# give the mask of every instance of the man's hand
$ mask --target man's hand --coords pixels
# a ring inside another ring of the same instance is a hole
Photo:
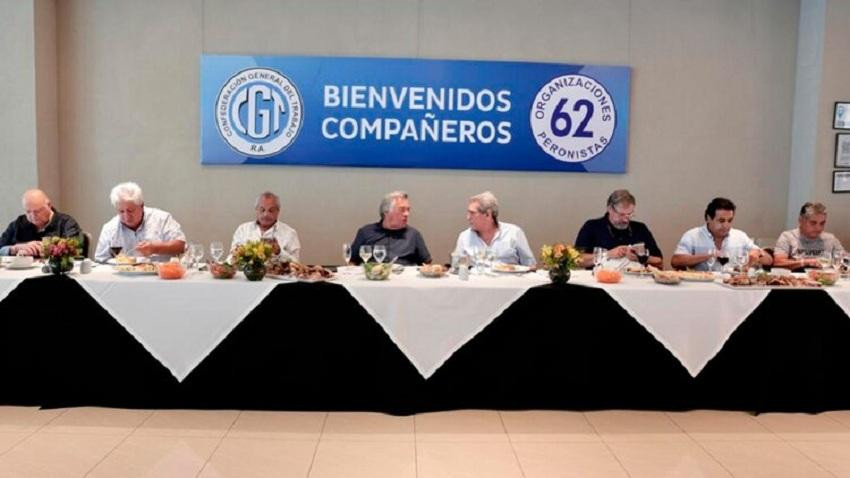
[[[618,246],[608,251],[607,256],[609,258],[619,258],[630,255],[628,254],[635,255],[631,251],[629,246]],[[636,256],[635,259],[636,261]]]
[[[141,241],[135,246],[135,251],[139,254],[146,257],[151,255],[155,253],[155,243],[152,241]]]
[[[31,242],[17,244],[13,246],[12,251],[12,255],[21,255],[28,256],[39,257],[41,253],[42,244],[38,241],[29,241]]]

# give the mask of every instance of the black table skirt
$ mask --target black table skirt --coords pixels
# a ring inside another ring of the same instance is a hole
[[[303,410],[369,410],[400,414],[464,408],[507,409],[653,409],[676,410],[702,408],[754,411],[816,411],[850,408],[850,320],[824,291],[772,291],[696,378],[692,378],[672,355],[602,290],[577,286],[532,288],[454,355],[429,379],[425,381],[379,326],[339,284],[279,284],[181,384],[74,281],[65,277],[43,277],[24,281],[0,305],[0,403],[51,407],[88,405],[139,408],[201,408]],[[139,308],[155,297],[139,297]]]

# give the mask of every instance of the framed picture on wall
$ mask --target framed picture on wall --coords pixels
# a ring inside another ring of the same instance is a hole
[[[833,129],[850,129],[850,102],[836,102],[834,109],[834,118]]]
[[[836,135],[835,156],[835,168],[850,168],[850,133],[840,133]]]
[[[833,193],[846,193],[850,192],[850,171],[833,171]]]

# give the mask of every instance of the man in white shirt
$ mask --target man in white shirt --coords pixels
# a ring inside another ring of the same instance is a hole
[[[743,231],[732,228],[736,207],[731,200],[724,198],[715,198],[708,205],[705,211],[705,225],[693,228],[683,234],[671,259],[671,265],[675,268],[693,268],[699,270],[708,270],[710,259],[722,253],[724,257],[730,257],[737,251],[747,250],[750,264],[760,261],[767,266],[771,263],[770,255],[763,253]]]
[[[273,193],[268,191],[260,194],[255,203],[256,220],[241,224],[234,233],[231,245],[231,252],[239,245],[249,241],[265,240],[271,243],[276,254],[287,260],[298,261],[300,253],[300,244],[297,233],[293,228],[278,220],[281,209],[279,197]]]
[[[487,191],[469,198],[466,215],[470,227],[459,234],[454,253],[474,257],[476,251],[489,248],[496,262],[507,264],[518,264],[528,266],[535,266],[536,262],[525,235],[521,228],[515,225],[498,221],[498,215],[499,209],[496,197],[491,192]]]
[[[112,255],[109,248],[120,248],[121,253],[131,256],[171,256],[183,254],[185,247],[186,239],[179,223],[167,211],[145,206],[141,188],[136,183],[126,182],[115,186],[110,193],[110,199],[118,214],[103,226],[96,246],[95,259],[101,262],[108,260]]]

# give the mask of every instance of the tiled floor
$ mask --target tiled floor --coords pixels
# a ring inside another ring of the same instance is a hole
[[[767,414],[756,416],[738,412],[699,411],[685,412],[600,411],[587,413],[542,411],[508,412],[470,410],[397,417],[374,413],[321,413],[232,411],[130,410],[91,408],[52,410],[18,407],[0,407],[0,477],[263,477],[424,477],[550,478],[567,477],[809,477],[850,476],[850,411],[818,414]]]

